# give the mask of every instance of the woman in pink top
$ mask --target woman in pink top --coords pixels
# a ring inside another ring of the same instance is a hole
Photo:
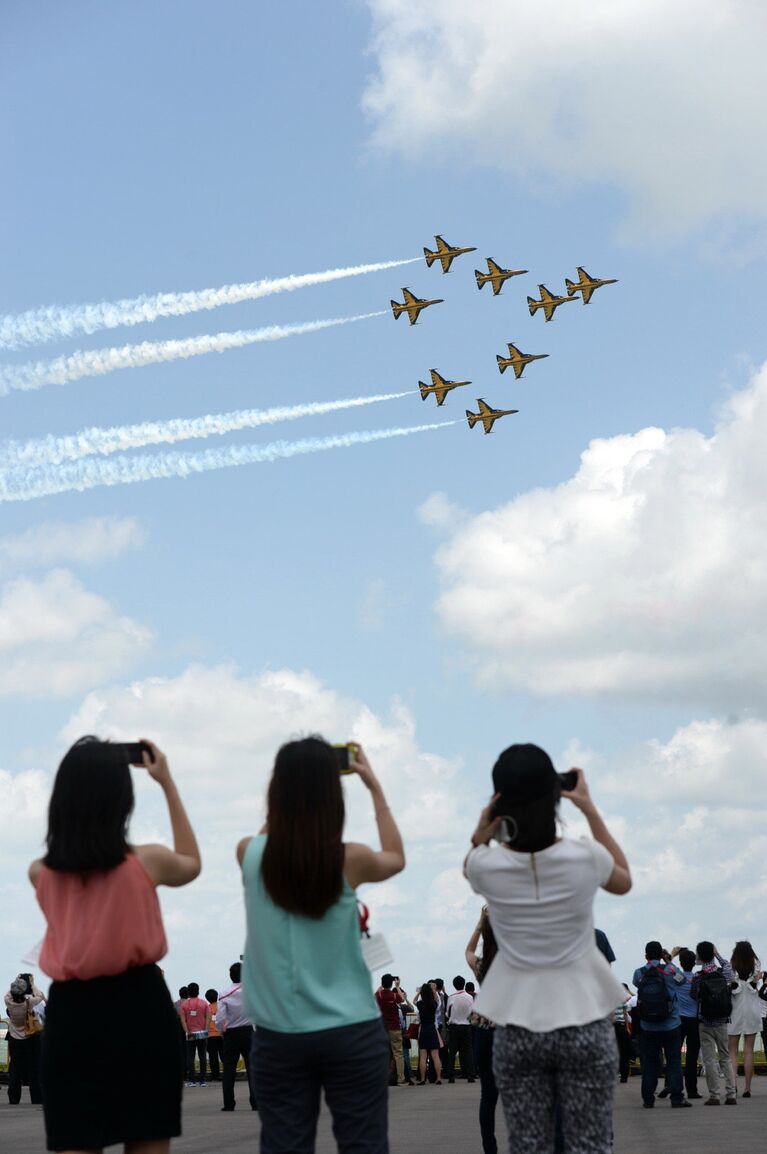
[[[53,980],[49,995],[43,1049],[44,1107],[48,1150],[63,1152],[99,1151],[111,1144],[124,1143],[129,1154],[167,1154],[171,1137],[179,1135],[183,1070],[181,1033],[177,1014],[157,963],[168,950],[155,887],[185,885],[199,875],[201,862],[196,839],[162,752],[150,742],[143,743],[142,764],[166,795],[175,849],[159,845],[131,846],[126,838],[134,801],[127,747],[87,737],[75,743],[61,762],[50,799],[46,857],[31,864],[29,875],[48,925],[39,965]],[[151,1023],[152,1046],[145,1046],[146,1033],[137,1023]]]

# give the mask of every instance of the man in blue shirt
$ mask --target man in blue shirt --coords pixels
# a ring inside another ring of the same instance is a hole
[[[688,1107],[692,1104],[684,1097],[681,1061],[681,1018],[678,1005],[677,988],[685,982],[685,976],[672,964],[664,961],[662,944],[657,941],[649,941],[645,950],[646,964],[634,971],[633,982],[638,992],[638,1014],[640,1022],[640,1053],[642,1070],[641,1089],[644,1108],[654,1108],[661,1053],[665,1054],[668,1084],[670,1091],[672,1107]]]

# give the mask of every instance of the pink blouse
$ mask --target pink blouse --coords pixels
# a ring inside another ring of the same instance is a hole
[[[88,979],[119,974],[130,968],[156,962],[167,953],[167,944],[158,900],[154,884],[136,855],[130,851],[123,862],[110,871],[82,875],[51,870],[43,865],[39,875],[36,888],[37,899],[48,923],[40,958],[40,968],[54,980]]]

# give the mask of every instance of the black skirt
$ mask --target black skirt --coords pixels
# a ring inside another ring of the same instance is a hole
[[[132,968],[123,974],[84,981],[54,982],[50,988],[42,1047],[42,1078],[47,1147],[51,1151],[97,1149],[117,1143],[173,1138],[181,1133],[181,1102],[183,1079],[183,1035],[180,1022],[159,967],[152,965]]]

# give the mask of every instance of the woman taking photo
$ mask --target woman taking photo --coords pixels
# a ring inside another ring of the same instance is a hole
[[[175,849],[155,844],[135,846],[128,843],[128,823],[135,803],[127,747],[86,737],[74,744],[60,764],[50,799],[46,857],[31,864],[29,874],[48,925],[39,965],[53,980],[49,994],[43,1048],[44,1113],[49,1151],[99,1151],[110,1144],[123,1143],[130,1154],[166,1154],[170,1138],[181,1133],[182,1056],[179,1020],[157,962],[167,953],[167,946],[156,890],[157,885],[182,886],[200,874],[198,846],[163,753],[150,742],[144,742],[143,767],[165,793]],[[147,1045],[146,1027],[151,1026],[151,1045]]]
[[[761,1003],[757,985],[761,972],[761,964],[750,942],[744,940],[736,942],[731,959],[731,965],[737,977],[732,984],[732,1009],[730,1021],[727,1027],[730,1056],[735,1080],[737,1085],[739,1063],[738,1053],[741,1036],[744,1040],[744,1064],[745,1086],[743,1097],[750,1098],[754,1069],[754,1046],[756,1034],[762,1029]]]
[[[632,885],[625,856],[607,829],[590,796],[582,769],[573,771],[572,789],[566,791],[546,752],[533,745],[513,745],[501,754],[493,769],[494,799],[482,812],[464,868],[472,888],[484,898],[499,950],[484,978],[475,1005],[477,1012],[495,1023],[492,1066],[505,1111],[511,1154],[546,1154],[554,1149],[555,1107],[561,1110],[565,1149],[571,1154],[610,1154],[613,1094],[617,1056],[611,1016],[625,993],[594,943],[593,899],[599,888],[615,894],[626,894]],[[557,836],[559,796],[568,798],[585,816],[593,837],[575,840]]]
[[[438,993],[435,985],[427,981],[420,989],[416,998],[415,1007],[419,1015],[418,1045],[419,1049],[419,1085],[426,1085],[427,1060],[430,1056],[435,1076],[435,1085],[441,1085],[442,1068],[440,1054],[442,1042],[435,1023],[438,1009]]]
[[[236,850],[243,876],[247,929],[243,970],[245,1003],[255,1027],[252,1055],[254,1087],[260,1113],[262,1154],[313,1152],[322,1089],[333,1118],[333,1129],[339,1151],[360,1154],[386,1154],[389,1042],[362,955],[356,887],[366,882],[382,882],[404,869],[403,843],[382,789],[360,747],[356,746],[348,771],[359,776],[371,795],[381,850],[342,841],[345,812],[338,750],[314,737],[285,744],[278,752],[268,790],[266,823],[258,836],[243,839]]]

